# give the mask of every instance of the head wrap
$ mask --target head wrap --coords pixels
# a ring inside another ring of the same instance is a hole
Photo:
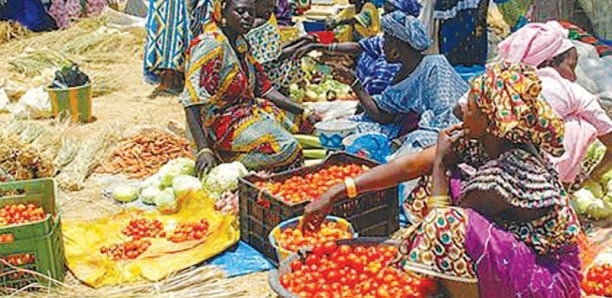
[[[424,24],[418,19],[403,12],[398,10],[383,16],[382,23],[383,31],[388,34],[410,44],[410,46],[419,51],[423,51],[429,48],[431,41]]]
[[[408,15],[415,16],[413,17],[418,17],[420,13],[421,5],[416,1],[418,0],[388,0],[386,1],[398,10],[403,12]]]
[[[519,63],[499,62],[488,66],[484,75],[474,78],[471,84],[470,97],[490,121],[488,129],[494,136],[505,139],[515,143],[532,143],[544,151],[554,156],[561,156],[564,152],[563,140],[564,132],[564,122],[540,96],[541,82],[535,71],[534,67]]]
[[[521,62],[533,66],[538,66],[544,62],[561,54],[574,47],[572,43],[567,39],[566,34],[555,25],[539,23],[530,23],[520,29],[501,42],[498,46],[498,52],[499,56],[510,62],[515,63]]]

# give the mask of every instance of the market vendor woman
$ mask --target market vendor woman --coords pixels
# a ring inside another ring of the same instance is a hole
[[[248,169],[276,171],[299,166],[303,160],[301,147],[291,134],[302,130],[307,132],[317,117],[311,116],[305,117],[303,107],[292,102],[273,88],[262,67],[249,52],[249,46],[244,37],[252,28],[255,16],[255,0],[230,0],[215,3],[213,15],[214,22],[207,24],[202,35],[196,38],[187,54],[188,60],[186,70],[186,89],[181,99],[185,107],[188,127],[197,148],[197,170],[201,173],[211,167],[217,162],[241,161]]]
[[[532,66],[503,62],[489,66],[485,74],[472,80],[470,93],[463,123],[452,126],[439,134],[432,171],[433,181],[432,194],[427,215],[419,222],[402,242],[396,265],[403,269],[438,277],[453,296],[472,297],[477,293],[482,297],[580,297],[580,263],[576,241],[580,227],[567,195],[559,181],[559,177],[544,153],[556,156],[563,155],[563,121],[540,96],[541,82]],[[348,178],[343,185],[336,185],[318,199],[306,206],[304,228],[314,228],[321,222],[333,202],[346,196],[354,197],[361,193],[391,187],[396,179],[387,174],[400,172],[398,162],[378,167],[354,180]],[[475,168],[463,185],[458,200],[451,200],[447,172],[461,164],[468,164]],[[458,292],[450,286],[453,281],[472,285],[470,292],[465,288]]]

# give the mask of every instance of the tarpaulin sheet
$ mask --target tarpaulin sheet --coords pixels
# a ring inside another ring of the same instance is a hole
[[[155,281],[161,280],[172,273],[200,263],[224,251],[239,241],[239,233],[238,224],[235,216],[225,215],[215,211],[214,206],[214,201],[206,196],[203,192],[199,191],[190,195],[182,202],[180,211],[173,215],[162,215],[155,210],[151,211],[146,211],[135,209],[129,209],[114,215],[90,221],[63,221],[62,228],[64,237],[66,260],[68,267],[78,279],[93,287],[97,287],[134,282],[142,280]],[[203,239],[174,243],[162,238],[151,239],[152,245],[141,255],[134,260],[114,261],[100,252],[100,248],[128,240],[121,232],[132,218],[159,219],[163,224],[168,233],[180,223],[185,222],[195,222],[205,218],[209,224],[208,233]]]
[[[270,263],[266,257],[257,251],[247,243],[240,241],[236,246],[211,260],[208,264],[218,266],[225,271],[227,277],[232,277],[244,275],[252,273],[270,270],[275,267]]]

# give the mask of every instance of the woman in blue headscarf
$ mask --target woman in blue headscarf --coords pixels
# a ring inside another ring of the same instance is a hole
[[[458,122],[452,111],[459,99],[469,88],[467,84],[456,72],[443,55],[426,55],[422,53],[430,47],[431,41],[423,24],[417,18],[398,11],[383,16],[382,24],[384,35],[383,51],[388,62],[399,65],[399,69],[392,81],[392,85],[384,90],[381,94],[372,96],[364,88],[361,80],[354,75],[352,71],[338,67],[337,70],[343,78],[353,79],[352,83],[347,80],[359,98],[361,105],[365,111],[365,115],[360,119],[353,119],[359,121],[360,131],[369,131],[376,130],[385,134],[391,139],[402,136],[402,142],[406,145],[415,148],[424,148],[434,144],[440,129]],[[419,118],[416,128],[406,124],[412,113],[418,114]]]
[[[330,45],[314,44],[307,50],[315,50],[324,51],[330,54],[357,56],[356,62],[356,74],[366,91],[371,95],[379,95],[390,85],[401,66],[398,64],[388,63],[384,56],[383,47],[383,35],[378,35],[373,37],[362,39],[358,42],[335,43]],[[386,0],[384,7],[385,14],[393,12],[397,10],[409,15],[416,17],[419,15],[421,6],[416,0]]]

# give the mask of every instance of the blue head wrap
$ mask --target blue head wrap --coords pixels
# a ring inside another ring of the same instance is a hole
[[[431,40],[423,23],[418,19],[401,11],[397,10],[382,17],[382,27],[384,32],[401,40],[408,43],[415,49],[419,51],[423,51],[429,48],[431,44]]]
[[[398,10],[403,12],[406,14],[416,17],[418,17],[420,13],[421,6],[418,2],[417,0],[387,0],[387,2],[393,6]]]

